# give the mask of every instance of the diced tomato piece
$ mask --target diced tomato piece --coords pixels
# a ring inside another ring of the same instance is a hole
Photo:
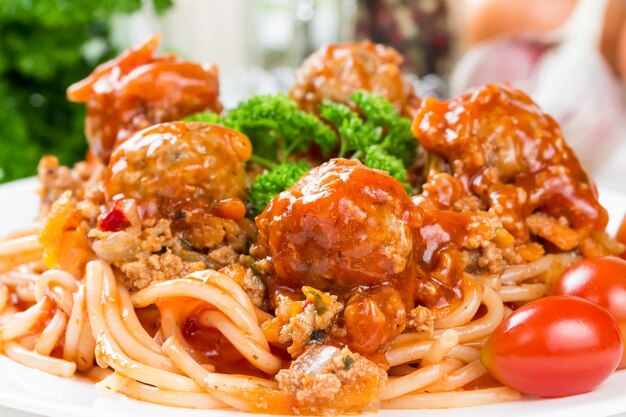
[[[99,221],[97,226],[103,231],[110,232],[114,232],[122,230],[130,225],[130,223],[122,209],[115,203],[114,203]]]

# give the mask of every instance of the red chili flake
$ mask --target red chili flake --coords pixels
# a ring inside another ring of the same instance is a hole
[[[97,226],[102,230],[108,232],[114,232],[119,231],[129,226],[130,224],[123,211],[114,204],[109,209],[99,221]]]

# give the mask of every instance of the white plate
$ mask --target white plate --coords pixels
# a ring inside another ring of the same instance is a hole
[[[0,405],[50,417],[122,417],[139,416],[162,417],[235,417],[248,414],[235,411],[217,410],[190,410],[158,406],[128,399],[120,395],[109,398],[98,397],[92,383],[84,380],[59,378],[15,363],[5,357],[0,357]],[[626,371],[619,371],[594,392],[572,397],[557,399],[526,399],[522,401],[470,408],[443,410],[384,410],[379,413],[383,417],[469,417],[502,416],[513,417],[522,416],[545,417],[607,417],[626,411]],[[0,186],[0,234],[29,226],[36,213],[37,199],[33,192],[36,187],[35,180],[29,179]],[[609,230],[615,232],[626,210],[626,195],[601,189],[601,201],[612,215]]]

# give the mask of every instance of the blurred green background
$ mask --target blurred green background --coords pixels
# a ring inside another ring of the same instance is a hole
[[[0,0],[0,183],[35,174],[38,160],[42,154],[56,154],[64,164],[69,164],[85,157],[86,145],[83,133],[84,105],[69,103],[65,97],[65,89],[72,83],[85,77],[99,63],[118,53],[112,42],[110,26],[113,16],[133,13],[142,7],[142,0]],[[155,11],[162,12],[171,6],[171,0],[152,0]]]

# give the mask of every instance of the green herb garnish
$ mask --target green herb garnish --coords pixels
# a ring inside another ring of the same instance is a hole
[[[322,315],[328,311],[328,310],[320,294],[314,291],[309,291],[309,295],[313,297],[314,306],[317,314],[321,316]]]
[[[414,159],[418,141],[412,135],[409,119],[403,117],[398,114],[394,106],[381,96],[371,93],[359,91],[352,94],[350,98],[362,112],[362,117],[345,105],[326,101],[322,104],[320,109],[321,117],[333,124],[341,137],[339,156],[359,159],[367,166],[384,171],[400,181],[408,192],[412,191],[408,178],[406,167],[410,166]]]
[[[324,340],[326,335],[326,331],[324,330],[319,329],[317,330],[312,331],[309,337],[309,342],[311,343],[315,343],[322,344]]]
[[[297,182],[304,174],[310,170],[310,166],[303,160],[298,162],[290,162],[276,167],[275,169],[266,171],[255,179],[248,191],[248,198],[250,203],[257,213],[263,210],[274,196],[287,189]]]
[[[290,187],[311,168],[305,161],[291,162],[290,156],[310,149],[314,143],[326,158],[334,151],[341,157],[359,159],[367,166],[384,171],[400,181],[408,192],[412,191],[406,168],[412,164],[415,157],[417,141],[411,133],[410,120],[398,114],[394,106],[383,97],[372,93],[357,91],[349,98],[358,107],[359,113],[346,105],[327,101],[320,106],[320,117],[300,110],[288,96],[283,94],[255,96],[222,115],[210,112],[189,116],[185,120],[220,124],[237,130],[247,135],[252,143],[254,152],[251,160],[268,169],[255,179],[248,191],[248,199],[254,215],[260,213],[274,196]]]
[[[343,360],[344,367],[344,371],[347,371],[351,369],[355,361],[353,357],[349,356],[344,356],[342,360]]]

